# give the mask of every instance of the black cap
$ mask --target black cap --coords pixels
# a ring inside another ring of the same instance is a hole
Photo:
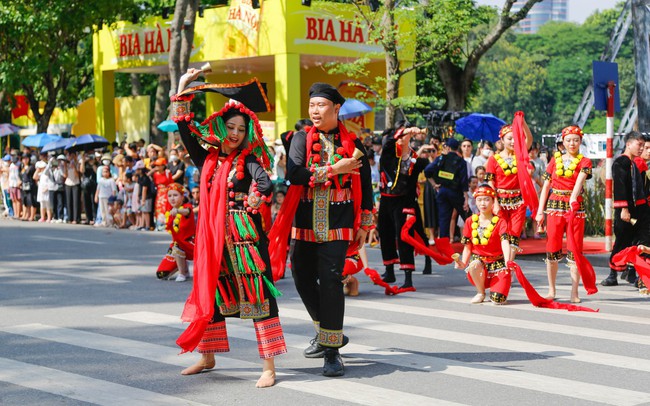
[[[376,136],[372,136],[372,144],[375,145],[382,145],[382,137],[379,135],[374,135]]]
[[[335,104],[341,104],[341,105],[345,102],[345,98],[340,94],[336,88],[331,85],[324,83],[316,82],[310,87],[309,92],[309,98],[318,97],[322,97],[327,99],[331,101]]]

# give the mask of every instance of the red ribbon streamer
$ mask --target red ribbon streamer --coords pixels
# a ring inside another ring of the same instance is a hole
[[[561,309],[571,311],[577,311],[598,312],[599,308],[595,310],[587,307],[571,304],[559,303],[551,299],[541,297],[525,276],[519,265],[513,261],[509,261],[507,265],[510,270],[515,272],[517,279],[524,290],[529,300],[534,306],[539,307],[553,309]]]
[[[432,258],[440,265],[446,265],[453,262],[451,255],[453,251],[448,239],[436,239],[436,247],[440,252],[435,251],[425,245],[420,236],[415,232],[413,237],[410,232],[416,220],[416,216],[408,214],[401,231],[401,239],[408,244],[413,246],[417,254],[426,255]]]

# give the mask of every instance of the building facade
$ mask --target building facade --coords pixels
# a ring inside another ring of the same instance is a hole
[[[515,29],[516,32],[522,33],[533,34],[537,32],[542,25],[549,21],[568,21],[568,0],[545,0],[536,4],[535,4],[529,12],[527,17],[519,22]],[[519,11],[523,7],[523,2],[515,2],[512,7],[512,13]]]

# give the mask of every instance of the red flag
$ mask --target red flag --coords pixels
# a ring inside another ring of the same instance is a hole
[[[27,116],[29,111],[29,105],[27,101],[26,96],[22,95],[13,95],[15,107],[11,111],[13,120],[22,116]]]

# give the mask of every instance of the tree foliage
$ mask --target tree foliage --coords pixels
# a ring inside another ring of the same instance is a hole
[[[84,96],[90,94],[89,87],[92,83],[92,27],[100,23],[109,24],[120,19],[131,19],[139,13],[140,9],[133,0],[104,0],[91,2],[82,0],[61,1],[49,0],[3,0],[0,5],[0,86],[9,94],[20,92],[24,93],[36,120],[38,132],[46,132],[51,115],[55,107],[68,108],[78,104]],[[39,101],[45,101],[44,109],[39,108]]]
[[[487,54],[479,68],[476,92],[470,99],[470,107],[473,111],[488,112],[507,120],[511,120],[516,110],[524,110],[534,133],[538,134],[559,132],[561,128],[572,123],[573,116],[592,77],[592,60],[598,60],[605,49],[621,9],[621,5],[617,8],[594,13],[582,25],[566,22],[548,22],[535,34],[509,34]],[[634,68],[632,34],[630,29],[616,59],[619,66],[619,86],[622,108],[626,105],[634,89]],[[604,113],[593,111],[585,127],[585,132],[604,132]]]

